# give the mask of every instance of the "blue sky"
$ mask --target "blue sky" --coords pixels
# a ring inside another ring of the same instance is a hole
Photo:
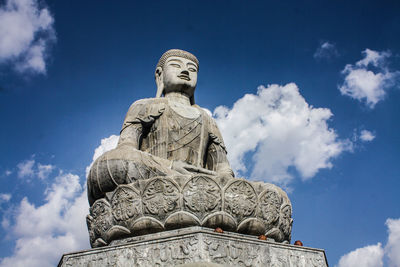
[[[272,181],[286,188],[293,205],[293,240],[301,240],[307,246],[325,249],[330,266],[400,266],[400,178],[399,91],[400,51],[400,4],[396,1],[241,1],[157,1],[150,2],[124,1],[112,4],[107,1],[58,1],[0,0],[0,119],[2,123],[0,134],[0,213],[1,219],[0,266],[22,265],[55,266],[62,254],[90,247],[84,217],[87,212],[85,189],[85,173],[93,158],[114,145],[127,109],[137,99],[155,96],[154,69],[161,54],[170,48],[180,48],[194,53],[200,61],[199,81],[195,95],[196,103],[213,112],[227,144],[230,161],[237,175],[257,180]]]

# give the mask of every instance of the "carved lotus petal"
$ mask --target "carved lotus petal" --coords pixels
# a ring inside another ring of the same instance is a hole
[[[206,176],[200,176],[195,176],[187,182],[184,187],[183,192],[184,210],[193,213],[200,219],[204,218],[204,216],[213,212],[221,210],[222,199],[221,196],[221,190],[217,183],[212,179]]]
[[[99,239],[103,240],[107,240],[106,235],[107,231],[113,226],[113,221],[112,216],[111,207],[108,201],[103,198],[103,199],[96,200],[90,209],[90,215],[87,222],[89,227],[91,242],[95,242],[95,240]],[[100,246],[100,243],[97,244]]]
[[[111,199],[112,214],[117,223],[122,223],[125,225],[128,220],[134,220],[142,214],[142,207],[141,198],[139,192],[130,186],[128,185],[119,185],[115,191]]]
[[[169,179],[165,178],[156,178],[150,180],[146,186],[143,193],[142,198],[143,203],[144,207],[144,214],[151,216],[153,216],[158,219],[163,219],[180,208],[180,193],[178,188],[176,184]]]
[[[272,189],[268,189],[261,193],[259,198],[258,215],[261,219],[263,219],[267,226],[267,230],[272,228],[277,222],[279,218],[280,213],[280,209],[282,202],[282,198],[278,192]]]
[[[251,184],[244,180],[238,179],[231,183],[226,187],[225,192],[225,201],[224,210],[240,221],[243,219],[253,215],[256,208],[257,202],[257,196],[255,191]]]

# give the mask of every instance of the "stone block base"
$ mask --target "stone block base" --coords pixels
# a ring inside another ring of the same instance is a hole
[[[201,267],[222,266],[250,266],[254,267],[261,266],[313,267],[328,266],[324,250],[278,243],[271,241],[258,240],[257,237],[230,232],[216,233],[211,229],[200,227],[191,227],[152,234],[114,241],[110,246],[92,249],[63,255],[58,266],[117,266],[121,267],[134,266],[146,267],[161,266]]]

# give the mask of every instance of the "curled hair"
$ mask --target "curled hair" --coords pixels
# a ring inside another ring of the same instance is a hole
[[[194,62],[197,66],[198,69],[199,67],[199,62],[197,58],[192,54],[186,51],[178,49],[173,49],[166,51],[161,57],[159,60],[157,65],[156,68],[160,67],[163,68],[165,63],[168,58],[173,56],[185,58],[190,60]]]

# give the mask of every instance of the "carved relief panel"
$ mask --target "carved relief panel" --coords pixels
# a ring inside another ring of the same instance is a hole
[[[204,176],[195,176],[188,181],[184,187],[183,194],[184,210],[188,211],[195,214],[201,220],[204,216],[213,212],[221,210],[222,199],[221,196],[221,190],[216,182],[212,179],[208,177]]]
[[[228,186],[225,190],[224,199],[225,197],[225,203],[224,207],[225,211],[232,215],[235,219],[236,218],[238,223],[244,218],[254,215],[256,207],[257,201],[257,197],[256,193],[251,184],[243,180],[236,180]]]
[[[155,178],[149,182],[146,186],[144,190],[142,199],[144,206],[144,214],[152,216],[162,219],[180,208],[179,197],[180,199],[180,193],[178,188],[170,179],[166,178]]]
[[[278,192],[274,191],[276,190],[269,189],[260,194],[259,200],[258,215],[261,219],[263,219],[266,225],[267,229],[270,229],[277,225],[279,218],[280,212],[280,208],[282,203],[282,199]]]
[[[107,231],[113,226],[111,207],[108,201],[103,198],[98,200],[94,203],[90,209],[90,213],[87,217],[87,222],[89,230],[89,234],[91,243],[94,244],[99,237],[104,241]]]
[[[117,223],[124,223],[125,221],[137,219],[142,214],[142,207],[141,198],[139,192],[130,186],[128,185],[120,185],[115,191],[111,199],[112,214],[114,218]]]

